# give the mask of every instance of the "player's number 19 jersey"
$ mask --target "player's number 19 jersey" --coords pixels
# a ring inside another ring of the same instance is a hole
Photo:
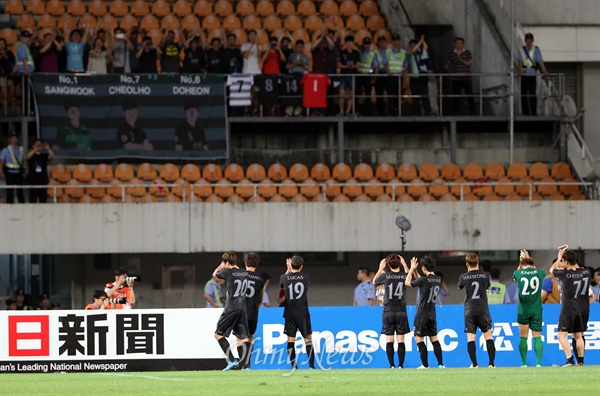
[[[296,273],[292,272],[281,276],[280,281],[281,288],[285,289],[285,297],[286,305],[284,309],[284,318],[304,318],[309,316],[308,303],[308,288],[310,284],[310,276],[307,274],[299,272]]]

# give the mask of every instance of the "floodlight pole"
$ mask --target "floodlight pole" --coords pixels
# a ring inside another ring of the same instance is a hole
[[[401,251],[403,252],[405,251],[406,241],[406,232],[403,228],[401,231],[401,238],[400,236],[401,242]]]

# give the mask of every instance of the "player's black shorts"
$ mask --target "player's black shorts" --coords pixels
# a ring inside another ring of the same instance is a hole
[[[484,333],[492,329],[492,320],[489,313],[482,315],[475,315],[465,316],[464,320],[465,322],[465,328],[464,332],[467,333],[475,334],[478,328]]]
[[[252,336],[255,334],[257,328],[258,322],[257,320],[250,320],[249,318],[248,323],[248,333],[251,337]]]
[[[429,337],[433,336],[437,336],[437,323],[436,318],[429,315],[416,315],[414,322],[414,335],[421,337],[429,336]]]
[[[410,332],[409,327],[408,318],[406,312],[383,312],[382,319],[382,329],[381,334],[393,336],[394,334],[398,335],[402,335],[406,334]]]
[[[585,331],[583,320],[581,315],[559,315],[558,327],[558,331],[561,332],[576,333]]]
[[[310,316],[300,318],[285,318],[284,334],[285,334],[289,337],[296,337],[297,330],[299,330],[303,338],[305,338],[312,334],[312,332]]]
[[[245,311],[241,310],[223,312],[218,321],[217,326],[215,333],[222,336],[227,337],[233,332],[233,333],[237,338],[242,339],[248,338],[248,323]]]
[[[582,312],[582,317],[583,331],[587,331],[588,327],[589,316],[589,312]]]

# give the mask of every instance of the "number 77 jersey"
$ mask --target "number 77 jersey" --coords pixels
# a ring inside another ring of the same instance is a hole
[[[310,277],[308,274],[300,272],[292,272],[287,274],[282,275],[280,279],[280,285],[285,291],[285,297],[286,305],[284,309],[284,318],[302,318],[309,317],[308,302],[308,288],[310,284]]]
[[[521,314],[541,312],[542,308],[541,296],[543,279],[545,278],[545,271],[538,269],[531,267],[533,268],[517,269],[513,274],[513,279],[517,282],[518,288],[518,313]]]

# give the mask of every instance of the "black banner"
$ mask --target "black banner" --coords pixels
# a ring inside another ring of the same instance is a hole
[[[228,141],[224,78],[214,76],[161,74],[155,75],[79,75],[34,74],[31,78],[35,95],[38,118],[39,137],[51,145],[57,156],[72,158],[106,158],[129,157],[174,159],[181,158],[226,158],[228,154]]]

